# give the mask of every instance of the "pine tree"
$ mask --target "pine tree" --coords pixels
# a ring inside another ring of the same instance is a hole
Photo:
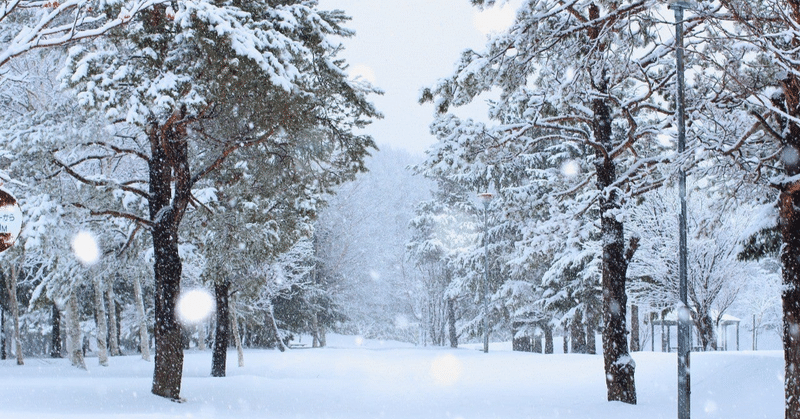
[[[453,144],[469,144],[474,146],[472,155],[513,148],[518,155],[533,154],[536,146],[551,145],[538,155],[554,169],[569,155],[582,157],[590,164],[587,171],[566,184],[550,184],[554,198],[567,202],[574,216],[595,208],[602,246],[603,346],[609,399],[636,404],[633,361],[628,354],[626,320],[627,295],[625,286],[628,261],[624,231],[625,209],[631,196],[662,184],[666,177],[652,170],[667,157],[655,147],[655,135],[669,124],[672,112],[663,105],[663,88],[673,81],[668,47],[655,41],[662,25],[654,14],[659,1],[608,2],[586,1],[562,2],[542,0],[523,4],[513,25],[505,32],[490,38],[485,51],[464,51],[455,74],[423,93],[422,99],[434,101],[440,113],[473,100],[493,88],[501,89],[501,98],[493,104],[489,115],[498,125],[484,129],[477,126],[453,140]],[[454,155],[438,154],[442,165],[463,166],[457,147]],[[474,5],[491,6],[495,2],[475,0]],[[481,142],[463,141],[468,136],[485,139]],[[585,190],[592,184],[597,187],[593,193]],[[447,126],[443,118],[437,125]]]
[[[796,58],[796,48],[800,40],[796,25],[800,18],[800,2],[793,0],[762,0],[753,2],[723,0],[698,10],[697,15],[710,21],[707,32],[720,41],[710,43],[700,56],[706,69],[698,83],[708,99],[698,109],[697,116],[703,119],[708,141],[704,147],[719,163],[746,173],[744,180],[772,187],[778,196],[775,202],[776,211],[762,223],[763,231],[779,231],[783,282],[783,342],[785,357],[786,418],[800,418],[800,336],[797,332],[800,322],[800,218],[797,211],[800,200],[800,125],[796,121],[800,113],[800,70]],[[720,139],[719,127],[729,134]]]
[[[339,48],[329,37],[353,35],[339,25],[346,19],[340,12],[318,12],[313,2],[246,2],[224,5],[203,1],[178,3],[176,8],[158,5],[100,43],[72,47],[63,78],[75,88],[83,105],[102,110],[108,119],[125,121],[108,140],[81,144],[127,164],[128,170],[90,178],[80,172],[82,162],[64,154],[55,158],[60,168],[86,184],[123,195],[131,194],[147,203],[146,215],[128,212],[107,205],[90,207],[93,215],[126,217],[150,229],[154,251],[156,358],[152,393],[172,399],[179,399],[182,367],[181,331],[175,312],[182,270],[179,248],[180,225],[192,205],[198,205],[194,193],[212,173],[239,160],[237,153],[250,151],[260,159],[281,157],[309,147],[332,147],[330,166],[355,171],[363,169],[362,160],[373,143],[371,138],[352,134],[352,128],[366,124],[377,113],[364,97],[372,88],[346,80],[341,61],[334,57]],[[315,126],[322,135],[309,142],[291,142],[293,133]]]

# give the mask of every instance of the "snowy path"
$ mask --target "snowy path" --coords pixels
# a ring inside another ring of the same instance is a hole
[[[70,367],[67,360],[27,359],[25,367],[17,367],[12,360],[0,361],[0,418],[422,418],[650,418],[676,418],[675,354],[643,352],[634,354],[639,402],[637,406],[606,402],[601,355],[543,355],[494,350],[487,354],[471,349],[434,349],[367,341],[360,348],[354,344],[332,344],[329,348],[295,350],[286,352],[251,350],[245,353],[246,368],[236,368],[236,352],[229,353],[227,378],[209,378],[211,352],[187,352],[182,393],[188,402],[178,405],[149,394],[152,365],[134,356],[111,358],[110,368],[97,367],[95,358],[88,358],[89,373]],[[783,416],[783,358],[779,351],[692,354],[692,418],[777,418]]]

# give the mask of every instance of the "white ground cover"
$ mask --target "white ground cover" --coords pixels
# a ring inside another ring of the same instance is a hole
[[[87,358],[88,372],[71,367],[66,359],[26,359],[26,364],[18,367],[13,359],[0,361],[0,418],[362,418],[580,418],[639,419],[676,418],[676,354],[670,353],[635,352],[638,406],[606,402],[602,355],[512,353],[508,344],[494,344],[487,355],[471,347],[457,349],[421,348],[402,343],[371,341],[353,337],[331,336],[325,349],[296,349],[283,353],[267,350],[246,350],[244,368],[237,368],[235,351],[228,353],[228,378],[210,378],[211,351],[187,351],[182,390],[186,403],[174,403],[152,395],[150,391],[153,364],[137,356],[111,357],[109,367],[98,366],[96,358]],[[781,351],[692,353],[692,418],[779,418],[783,416],[783,357]]]

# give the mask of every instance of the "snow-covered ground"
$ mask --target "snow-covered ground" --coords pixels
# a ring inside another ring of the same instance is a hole
[[[109,367],[98,367],[96,358],[87,358],[88,372],[71,367],[66,359],[26,359],[25,366],[17,366],[13,360],[0,361],[0,418],[448,418],[649,418],[676,418],[676,354],[635,352],[638,406],[607,402],[601,355],[546,355],[512,352],[508,344],[494,344],[487,355],[471,347],[458,349],[420,348],[401,343],[372,341],[348,336],[330,336],[328,348],[287,351],[246,350],[244,368],[236,367],[236,352],[228,352],[228,378],[209,378],[211,351],[189,351],[186,355],[182,393],[186,403],[170,402],[150,394],[152,365],[136,356],[112,357]],[[783,360],[781,351],[692,353],[692,418],[778,418],[783,416]]]

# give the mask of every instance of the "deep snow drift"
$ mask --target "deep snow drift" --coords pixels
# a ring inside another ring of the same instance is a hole
[[[186,355],[182,393],[186,403],[174,403],[149,394],[153,364],[132,356],[110,358],[110,367],[98,367],[96,358],[87,358],[88,372],[71,367],[66,359],[26,359],[26,366],[17,366],[14,360],[0,361],[0,418],[420,418],[570,418],[677,418],[675,353],[635,352],[638,406],[606,402],[602,355],[547,355],[511,352],[508,344],[493,344],[488,355],[471,348],[452,349],[418,348],[404,343],[371,341],[355,337],[331,336],[327,349],[296,349],[283,353],[265,350],[246,350],[244,368],[236,367],[236,352],[229,352],[227,378],[210,378],[211,352],[188,351]],[[778,418],[783,416],[783,359],[781,351],[692,353],[692,418]]]

